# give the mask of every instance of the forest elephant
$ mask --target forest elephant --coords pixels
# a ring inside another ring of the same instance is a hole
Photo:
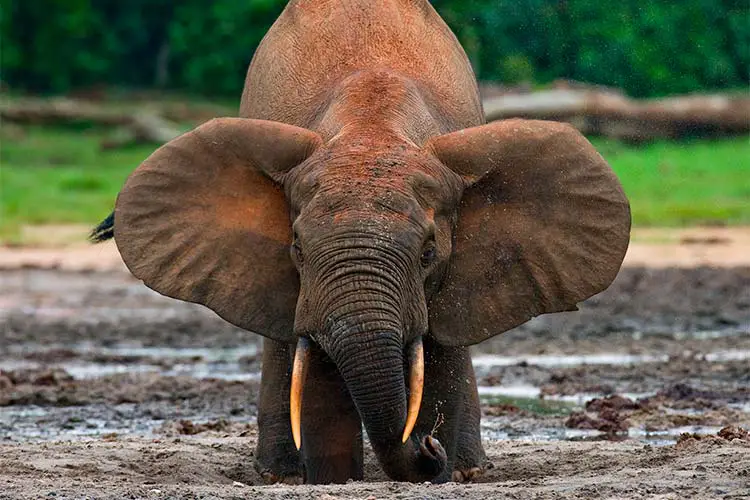
[[[482,472],[486,459],[480,438],[479,398],[468,347],[546,313],[576,310],[577,303],[605,289],[617,274],[629,242],[630,206],[613,171],[587,140],[568,124],[515,119],[485,123],[476,80],[463,48],[427,0],[291,0],[260,44],[248,70],[238,118],[216,118],[160,147],[131,174],[118,196],[114,213],[92,233],[95,241],[113,237],[126,265],[137,278],[162,295],[207,306],[230,323],[264,336],[255,466],[266,482],[342,482],[363,477],[363,426],[383,471],[394,480],[439,482],[471,479]]]

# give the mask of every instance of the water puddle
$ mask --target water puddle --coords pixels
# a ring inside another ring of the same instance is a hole
[[[521,398],[542,398],[542,392],[540,387],[529,385],[504,386],[479,386],[478,391],[480,398],[484,401],[491,402],[494,397]],[[603,393],[590,393],[586,392],[569,395],[544,395],[543,399],[549,401],[556,401],[568,403],[576,407],[582,407],[588,401],[595,398],[600,398],[607,395]],[[629,393],[631,392],[618,392],[617,394],[635,401],[644,398],[654,396],[656,392]]]
[[[618,366],[651,363],[667,363],[670,359],[670,355],[643,355],[612,353],[596,353],[598,354],[574,355],[545,355],[507,356],[488,354],[477,355],[473,356],[473,364],[475,368],[487,368],[512,366],[523,364],[551,368],[565,368],[586,365],[609,365]],[[750,350],[733,350],[731,351],[720,351],[703,354],[695,354],[693,359],[711,362],[741,361],[750,360]]]
[[[681,433],[694,433],[706,435],[715,435],[723,428],[719,426],[681,426],[659,431],[647,430],[642,427],[632,427],[625,433],[614,435],[609,435],[597,430],[573,429],[557,426],[530,428],[525,428],[516,422],[511,422],[501,417],[483,417],[482,422],[482,434],[484,439],[533,442],[570,441],[612,441],[625,440],[660,446],[674,445]]]
[[[506,419],[495,417],[483,417],[481,428],[482,438],[488,440],[503,440],[527,442],[543,442],[575,440],[599,438],[603,433],[593,430],[568,429],[563,427],[541,427],[531,429],[508,423]]]
[[[52,364],[63,369],[76,379],[86,379],[125,373],[158,373],[165,376],[186,376],[196,378],[216,378],[228,380],[250,380],[259,379],[260,373],[256,368],[250,372],[242,361],[258,356],[259,350],[256,345],[228,348],[185,348],[151,347],[121,345],[113,347],[102,347],[89,344],[81,344],[76,346],[62,348],[81,358],[98,357],[105,361],[95,361],[65,360],[53,363],[42,363],[34,361],[34,355],[43,356],[45,352],[52,352],[49,348],[42,350],[25,347],[17,347],[10,349],[9,355],[23,356],[23,360],[13,359],[0,361],[0,369],[9,370],[24,368],[36,368],[42,365]],[[131,357],[133,362],[108,361]]]

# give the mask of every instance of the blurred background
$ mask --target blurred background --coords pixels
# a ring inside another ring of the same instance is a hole
[[[617,171],[632,201],[635,226],[725,225],[750,223],[750,165],[748,84],[750,72],[750,19],[747,0],[624,1],[576,0],[434,0],[433,4],[457,35],[476,69],[489,119],[522,116],[570,121],[589,136]],[[2,91],[0,239],[6,242],[44,243],[53,233],[33,229],[39,225],[92,224],[108,213],[126,176],[160,143],[216,115],[235,115],[246,69],[256,46],[287,2],[280,0],[128,0],[4,0],[2,6],[0,53]]]

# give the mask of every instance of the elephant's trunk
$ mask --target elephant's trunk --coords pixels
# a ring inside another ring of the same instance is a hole
[[[298,309],[298,315],[311,321],[298,327],[303,336],[307,331],[335,363],[357,408],[373,448],[386,473],[395,480],[416,481],[432,480],[445,471],[447,461],[444,449],[436,439],[413,434],[407,439],[415,420],[419,402],[416,394],[412,394],[411,411],[407,412],[407,395],[404,372],[404,348],[409,346],[410,358],[419,359],[419,345],[404,346],[403,329],[414,327],[404,309],[403,293],[408,259],[396,246],[385,251],[363,244],[357,248],[311,256],[307,264],[316,270],[315,281],[307,284],[306,293],[319,292],[315,301],[303,299]],[[411,387],[422,384],[422,374],[418,369],[411,378],[416,382]]]
[[[401,442],[407,422],[407,406],[404,373],[404,362],[401,338],[398,332],[369,331],[340,336],[332,346],[329,354],[335,361],[361,416],[372,446],[384,469],[391,479],[406,481],[422,481],[434,479],[445,466],[445,454],[439,443],[434,439],[427,437],[420,440],[415,436]]]

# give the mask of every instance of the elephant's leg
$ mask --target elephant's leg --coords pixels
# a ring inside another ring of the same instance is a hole
[[[291,359],[289,346],[269,339],[263,339],[262,371],[258,415],[259,432],[255,463],[256,469],[267,484],[279,482],[298,484],[302,482],[302,471],[299,453],[296,449],[291,432],[289,399],[291,379]]]
[[[424,338],[425,358],[424,393],[418,421],[414,431],[420,436],[431,434],[438,439],[443,446],[447,455],[447,465],[443,474],[432,481],[437,483],[451,481],[463,429],[465,424],[462,417],[465,395],[473,383],[473,379],[467,374],[467,366],[472,366],[468,347],[444,347],[426,337]]]
[[[457,447],[456,458],[453,469],[453,480],[457,482],[463,482],[475,480],[483,474],[486,468],[492,465],[487,462],[485,451],[482,445],[480,427],[481,411],[473,366],[470,359],[466,371],[467,378],[470,382],[464,395],[463,407]]]
[[[363,447],[361,419],[336,365],[320,349],[313,349],[310,356],[306,383],[303,390],[301,423],[302,439],[302,452],[305,474],[305,482],[311,484],[334,483],[343,483],[350,479],[361,480],[363,476]]]

